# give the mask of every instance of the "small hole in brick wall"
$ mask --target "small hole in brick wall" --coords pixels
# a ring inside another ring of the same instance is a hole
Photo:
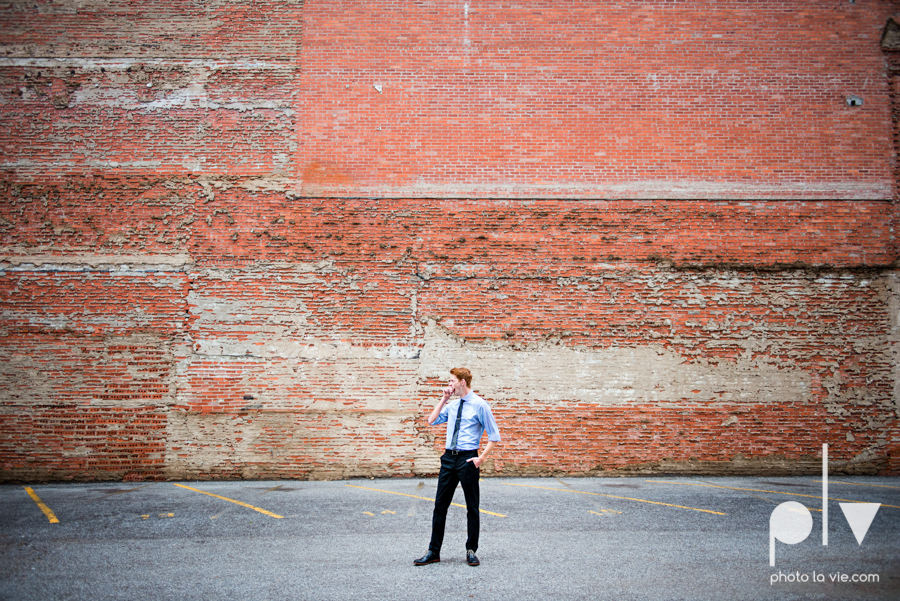
[[[243,400],[254,400],[254,399],[253,395],[250,395],[248,394],[243,396]]]
[[[846,98],[847,105],[851,107],[857,107],[863,105],[863,100],[860,96],[851,95]]]

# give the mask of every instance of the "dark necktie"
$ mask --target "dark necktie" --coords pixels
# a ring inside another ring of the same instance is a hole
[[[456,450],[457,443],[460,427],[462,410],[464,401],[461,397],[455,423],[455,428],[451,443],[450,450]]]

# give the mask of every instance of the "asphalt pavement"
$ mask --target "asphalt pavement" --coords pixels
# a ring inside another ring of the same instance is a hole
[[[471,568],[465,562],[466,514],[460,488],[450,509],[441,562],[415,568],[412,561],[427,551],[436,480],[419,478],[333,481],[267,481],[44,484],[0,486],[0,600],[186,599],[209,600],[377,599],[406,600],[635,599],[900,599],[900,478],[831,477],[828,488],[827,545],[823,544],[822,482],[813,477],[737,478],[671,477],[622,478],[488,478],[481,480],[481,566]],[[770,519],[774,513],[781,540],[774,541],[774,566],[770,566]],[[859,543],[844,511],[865,535]]]

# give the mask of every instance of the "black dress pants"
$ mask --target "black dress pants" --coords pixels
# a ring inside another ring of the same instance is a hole
[[[477,457],[477,450],[472,451],[460,451],[456,456],[448,450],[442,455],[432,525],[432,534],[429,550],[439,555],[443,542],[447,512],[452,500],[457,484],[461,484],[466,499],[467,513],[468,539],[465,547],[477,552],[480,526],[479,517],[479,484],[480,470],[469,459]]]

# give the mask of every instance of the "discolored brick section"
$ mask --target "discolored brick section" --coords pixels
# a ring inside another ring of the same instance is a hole
[[[474,388],[493,406],[504,438],[482,470],[485,475],[685,473],[801,474],[819,471],[821,443],[827,443],[834,473],[895,474],[900,470],[900,286],[897,269],[897,20],[890,3],[725,2],[501,3],[235,1],[206,3],[42,0],[0,9],[0,481],[309,478],[435,474],[445,428],[425,424],[450,368],[464,364],[475,372]]]

